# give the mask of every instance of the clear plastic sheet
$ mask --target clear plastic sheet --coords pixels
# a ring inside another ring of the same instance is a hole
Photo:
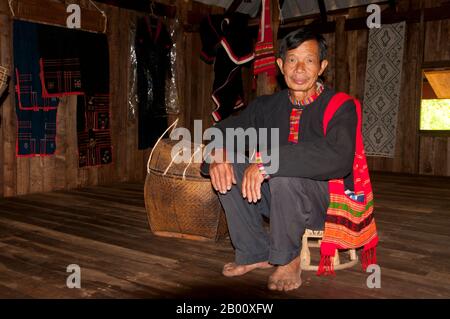
[[[179,102],[177,82],[178,82],[177,67],[177,39],[179,35],[179,23],[178,19],[166,19],[165,22],[170,35],[172,40],[173,45],[170,54],[170,69],[169,73],[170,75],[166,81],[166,95],[165,99],[166,103],[166,109],[168,114],[180,114],[180,106]]]
[[[129,35],[130,42],[129,51],[129,80],[128,103],[128,120],[135,120],[137,113],[138,101],[139,103],[137,88],[137,60],[135,47],[136,27],[135,22],[131,22],[130,26]]]

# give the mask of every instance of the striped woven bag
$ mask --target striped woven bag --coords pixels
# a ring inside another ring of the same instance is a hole
[[[361,259],[363,268],[365,271],[369,264],[376,264],[376,246],[378,242],[378,237],[373,212],[373,195],[364,148],[361,130],[361,105],[359,101],[344,93],[337,93],[331,100],[326,109],[323,121],[323,125],[324,135],[326,135],[327,127],[329,122],[337,110],[347,101],[351,99],[355,102],[357,117],[357,122],[356,145],[353,165],[354,193],[359,196],[363,195],[364,201],[355,201],[345,194],[344,179],[334,179],[329,181],[330,202],[327,213],[323,238],[321,244],[321,258],[317,275],[327,275],[334,274],[333,263],[333,258],[337,249],[356,249],[362,247]]]

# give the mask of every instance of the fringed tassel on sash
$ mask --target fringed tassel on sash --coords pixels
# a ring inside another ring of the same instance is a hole
[[[372,264],[376,264],[376,247],[374,247],[369,249],[361,251],[361,259],[363,270],[366,271],[367,267]]]
[[[333,260],[336,252],[335,245],[322,242],[321,247],[321,257],[317,273],[315,274],[318,276],[324,275],[325,276],[331,275],[335,276],[334,265],[334,260]]]
[[[335,274],[333,262],[333,258],[335,257],[329,256],[321,256],[321,261],[320,259],[319,267],[317,272],[317,276],[321,276],[322,275],[326,276],[330,275],[334,276]]]
[[[369,244],[365,245],[361,253],[361,260],[362,266],[364,271],[366,271],[367,267],[372,264],[376,264],[377,263],[376,252],[376,248],[378,241],[378,237],[375,237]]]

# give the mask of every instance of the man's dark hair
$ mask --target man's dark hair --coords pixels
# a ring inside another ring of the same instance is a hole
[[[304,42],[310,40],[315,40],[318,42],[319,46],[320,61],[322,61],[326,58],[327,52],[327,46],[326,42],[324,38],[321,34],[315,32],[308,28],[302,28],[289,33],[289,34],[284,37],[280,45],[278,57],[284,61],[286,56],[287,51],[294,49],[301,45]]]

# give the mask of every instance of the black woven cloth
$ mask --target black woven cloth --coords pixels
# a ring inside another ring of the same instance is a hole
[[[153,146],[156,141],[168,126],[167,119],[167,113],[165,101],[166,80],[170,73],[170,52],[172,45],[171,37],[161,19],[153,18],[146,16],[137,20],[135,44],[137,63],[137,77],[138,103],[138,149],[146,149]]]

